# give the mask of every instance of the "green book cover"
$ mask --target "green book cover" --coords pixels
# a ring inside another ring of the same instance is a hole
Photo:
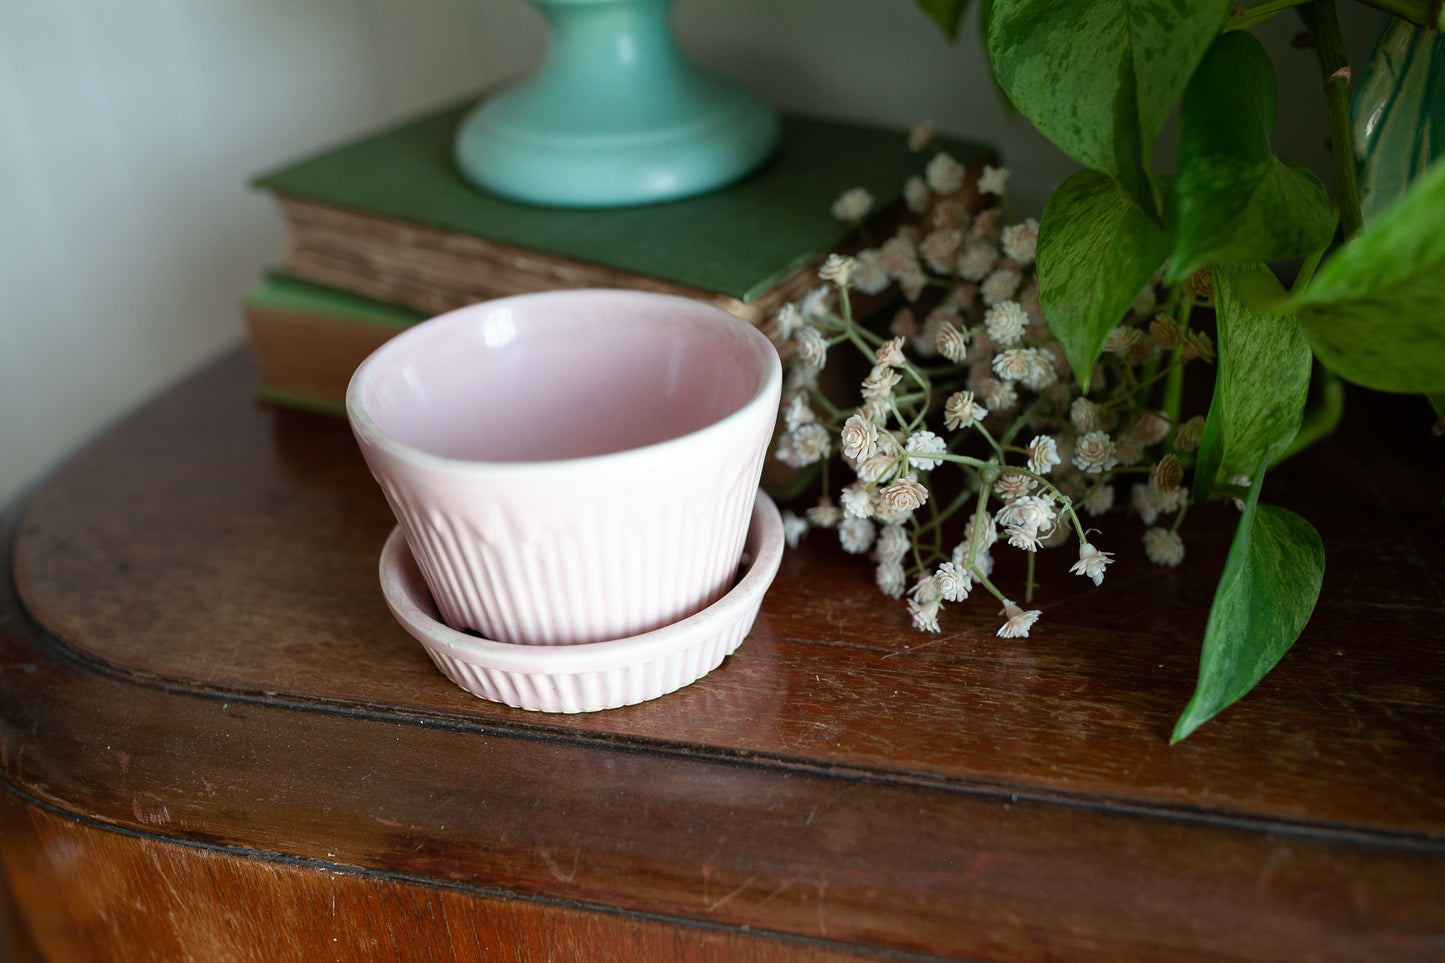
[[[781,147],[766,165],[738,183],[709,194],[656,205],[600,210],[540,208],[507,201],[482,192],[464,180],[452,161],[452,135],[471,104],[453,106],[326,151],[257,178],[255,185],[273,192],[430,227],[477,236],[500,243],[737,298],[746,302],[847,240],[851,228],[831,217],[831,204],[842,191],[860,185],[874,195],[879,211],[901,197],[904,180],[921,172],[928,156],[909,152],[904,131],[795,116],[784,118]],[[944,146],[962,163],[991,160],[996,153],[980,143],[950,141]]]
[[[404,306],[381,301],[296,278],[279,271],[271,271],[246,294],[245,301],[247,306],[322,316],[398,329],[409,327],[427,318],[427,314]]]

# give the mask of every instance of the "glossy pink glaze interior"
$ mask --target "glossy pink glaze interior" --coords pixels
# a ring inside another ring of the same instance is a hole
[[[378,427],[403,443],[448,458],[493,462],[545,461],[605,454],[665,441],[702,428],[740,409],[761,389],[764,366],[757,359],[758,345],[726,327],[704,323],[665,299],[652,306],[602,297],[586,300],[540,297],[495,302],[492,310],[473,309],[470,324],[442,326],[427,334],[426,325],[384,347],[386,377],[369,380],[363,403]]]

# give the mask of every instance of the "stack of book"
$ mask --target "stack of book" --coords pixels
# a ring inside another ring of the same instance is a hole
[[[605,210],[535,208],[487,195],[464,181],[451,160],[453,133],[470,103],[444,109],[305,159],[258,178],[254,184],[274,196],[286,220],[288,245],[284,261],[247,296],[244,307],[252,348],[262,371],[261,396],[277,403],[339,413],[350,375],[363,358],[396,332],[444,311],[486,299],[543,290],[584,287],[620,287],[672,293],[710,301],[765,328],[781,306],[817,285],[816,268],[827,254],[848,244],[855,230],[831,216],[832,203],[844,190],[861,185],[875,197],[879,232],[898,205],[905,180],[921,170],[924,159],[908,150],[905,132],[802,117],[786,117],[780,150],[763,168],[734,185],[713,193],[664,204]],[[994,156],[984,145],[950,141],[948,151],[974,169]]]

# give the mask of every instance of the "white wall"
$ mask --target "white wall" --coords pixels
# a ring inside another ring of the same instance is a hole
[[[0,504],[134,404],[243,337],[238,301],[260,272],[282,254],[282,225],[269,200],[246,187],[249,177],[309,151],[525,70],[539,55],[545,37],[540,18],[520,0],[0,0]],[[680,0],[675,16],[680,43],[700,62],[737,78],[784,108],[900,126],[928,117],[945,131],[994,142],[1015,169],[1016,207],[1037,212],[1052,186],[1074,168],[1021,121],[1007,119],[993,96],[972,24],[950,45],[907,0]],[[1281,118],[1300,126],[1281,149],[1324,163],[1318,77],[1307,68],[1282,96]],[[1281,51],[1293,27],[1283,23],[1269,35]],[[1369,25],[1369,15],[1351,8],[1348,22]],[[1351,39],[1367,45],[1369,27],[1355,27]]]

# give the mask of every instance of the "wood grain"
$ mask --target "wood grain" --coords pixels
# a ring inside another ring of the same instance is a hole
[[[25,855],[71,813],[93,834],[137,848],[201,846],[216,858],[343,867],[383,888],[439,887],[477,899],[565,906],[679,932],[772,933],[779,959],[824,948],[977,960],[1439,960],[1445,942],[1445,758],[1442,709],[1440,446],[1426,437],[1427,412],[1377,420],[1357,405],[1345,434],[1270,477],[1265,500],[1301,511],[1322,530],[1329,555],[1323,602],[1299,644],[1257,691],[1178,747],[1167,746],[1168,728],[1192,685],[1199,636],[1233,511],[1191,514],[1188,563],[1177,571],[1150,567],[1120,525],[1119,561],[1102,588],[1054,571],[1041,589],[1046,618],[1028,641],[997,640],[987,607],[957,607],[943,636],[918,635],[872,588],[869,567],[817,539],[786,559],[752,635],[720,669],[679,693],[641,706],[578,717],[531,714],[476,700],[447,682],[385,611],[376,586],[376,555],[392,522],[341,421],[250,405],[251,363],[234,355],[111,431],[48,482],[13,523],[15,595],[0,604],[0,774],[21,800],[0,848],[26,912],[57,867]],[[1342,489],[1367,511],[1338,510]]]

